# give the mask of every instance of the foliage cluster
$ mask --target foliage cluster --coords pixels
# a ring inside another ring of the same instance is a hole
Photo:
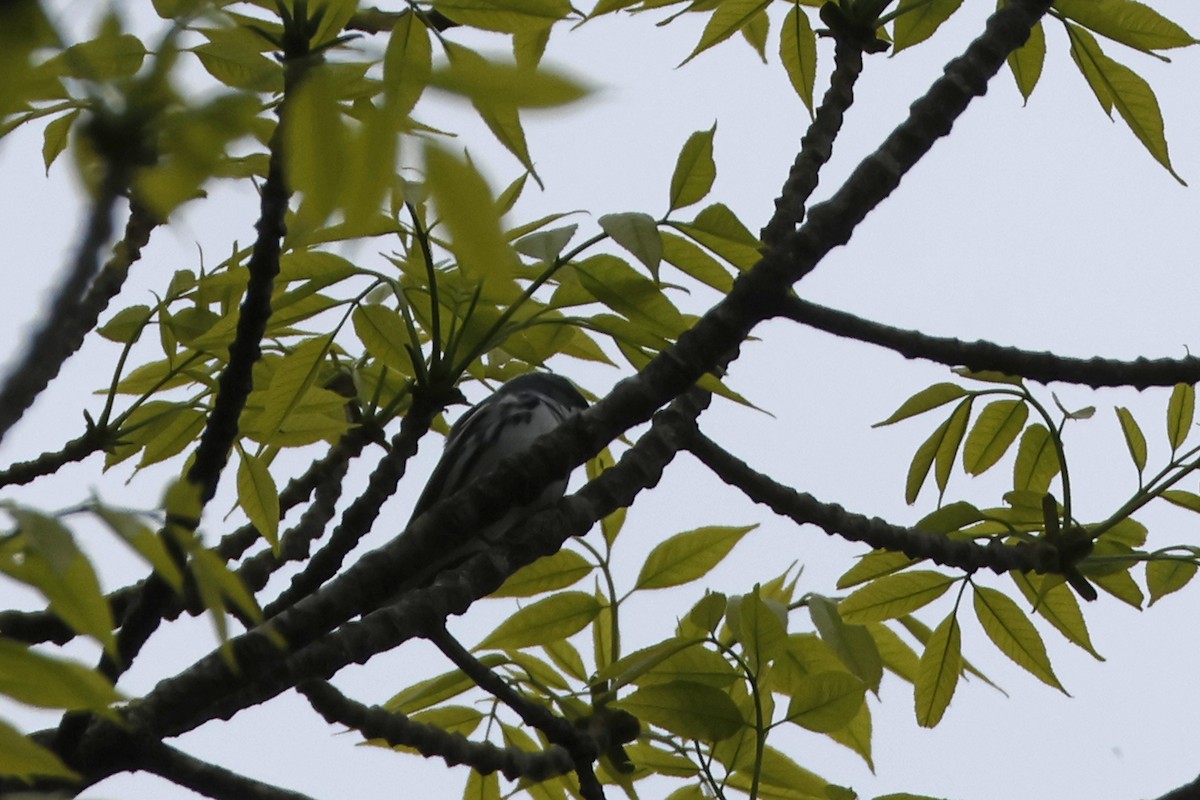
[[[896,332],[800,301],[790,288],[867,215],[1005,61],[1025,98],[1037,87],[1047,47],[1042,18],[1062,27],[1073,59],[1107,115],[1115,111],[1152,156],[1173,175],[1159,106],[1148,83],[1102,50],[1100,39],[1153,56],[1196,40],[1157,11],[1133,0],[1003,0],[987,32],[849,183],[822,205],[805,208],[852,99],[864,55],[920,45],[963,5],[961,0],[797,0],[778,18],[770,0],[601,0],[586,14],[564,0],[439,0],[388,12],[347,0],[154,1],[164,33],[147,45],[112,11],[87,42],[64,43],[41,2],[19,0],[0,10],[0,135],[42,121],[46,169],[67,151],[93,203],[86,233],[57,302],[0,395],[0,437],[19,418],[88,334],[113,343],[115,369],[83,431],[56,450],[0,471],[0,483],[15,487],[92,456],[164,476],[161,505],[119,510],[94,497],[52,511],[4,501],[11,525],[0,540],[0,573],[42,594],[46,610],[0,612],[0,691],[19,703],[66,712],[57,729],[28,735],[0,721],[1,785],[86,787],[122,770],[149,770],[215,797],[296,797],[196,761],[162,741],[297,687],[321,714],[381,744],[473,765],[465,796],[501,797],[500,772],[533,797],[600,797],[608,784],[636,797],[636,782],[655,775],[683,780],[671,797],[855,798],[767,742],[771,732],[792,725],[832,738],[872,764],[870,693],[878,694],[885,668],[913,686],[918,723],[937,725],[964,673],[982,674],[962,656],[960,609],[969,586],[976,621],[1001,652],[1040,680],[1061,690],[1040,632],[1017,599],[973,580],[981,569],[1008,574],[1033,615],[1094,655],[1079,600],[1103,591],[1141,608],[1140,565],[1151,604],[1195,576],[1200,549],[1183,544],[1147,549],[1148,533],[1131,515],[1158,498],[1200,513],[1200,496],[1176,487],[1200,466],[1192,436],[1197,360],[1089,364]],[[707,19],[687,62],[737,35],[765,59],[775,22],[779,60],[814,121],[770,223],[756,236],[725,202],[713,201],[716,126],[692,134],[679,150],[661,214],[642,209],[600,216],[592,229],[563,212],[516,222],[527,185],[541,182],[522,127],[523,112],[575,102],[589,87],[540,63],[550,36],[607,14],[674,8]],[[782,316],[955,366],[971,384],[939,383],[911,396],[883,425],[951,406],[951,412],[915,453],[904,487],[912,504],[933,474],[938,506],[910,529],[858,518],[754,472],[702,435],[695,423],[712,394],[745,404],[724,371],[757,322]],[[728,482],[785,517],[873,547],[828,594],[800,590],[791,568],[733,596],[706,592],[656,644],[623,652],[621,606],[634,595],[702,580],[754,526],[696,528],[658,543],[631,580],[611,567],[626,510],[683,448]],[[471,381],[488,387],[534,368],[619,364],[631,378],[519,460],[417,520],[390,546],[349,566],[342,561],[371,528],[420,440]],[[1076,519],[1063,429],[1094,410],[1051,409],[1020,377],[1044,381],[1082,374],[1084,385],[1169,386],[1166,465],[1148,475],[1146,436],[1127,409],[1115,411],[1139,479],[1129,498],[1096,523]],[[257,239],[215,264],[175,271],[153,300],[107,309],[151,234],[216,180],[254,183],[262,196]],[[436,643],[456,669],[400,690],[383,709],[362,707],[323,682],[341,668],[419,636]],[[122,697],[115,686],[157,626],[184,613],[211,615],[222,646],[142,698]],[[590,482],[579,494],[537,514],[490,553],[455,562],[394,598],[422,561],[455,549],[517,497],[587,461]],[[438,124],[435,95],[464,97],[521,170],[499,193]],[[87,515],[145,559],[146,580],[106,595],[72,528]],[[468,653],[441,624],[487,594],[528,601]],[[1012,488],[990,509],[952,499],[954,464],[974,476],[998,465],[1015,443]],[[230,531],[206,512],[229,456],[236,456],[236,504],[249,522]],[[825,100],[816,103],[818,35],[832,38],[837,49]],[[372,448],[379,456],[366,489],[343,485],[346,465]],[[103,653],[95,670],[52,652],[79,635]],[[723,298],[701,317],[680,308],[682,292],[703,285]],[[387,249],[385,269],[364,265],[340,245],[368,240]],[[506,38],[511,60],[473,48],[470,28]],[[948,594],[954,605],[932,629],[913,614]],[[129,220],[111,258],[99,264],[117,208]],[[281,595],[265,596],[268,578],[287,569],[296,574]],[[311,468],[284,475],[288,450],[314,456]],[[183,85],[184,64],[202,67],[205,86]],[[658,412],[649,431],[630,444],[623,435]],[[468,692],[487,693],[485,706],[459,702]],[[570,540],[599,522],[603,538]]]

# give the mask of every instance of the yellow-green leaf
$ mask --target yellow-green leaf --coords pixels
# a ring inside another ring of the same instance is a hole
[[[584,288],[600,302],[625,317],[637,327],[668,339],[674,339],[686,328],[687,320],[656,283],[638,272],[622,259],[602,253],[575,264],[575,272]]]
[[[1136,49],[1147,51],[1189,46],[1196,41],[1187,31],[1148,6],[1135,0],[1056,0],[1054,7],[1065,16],[1101,35]]]
[[[566,0],[436,0],[433,7],[458,23],[482,29],[504,33],[514,33],[543,29],[566,17],[571,11],[571,4]]]
[[[1022,400],[999,400],[988,404],[979,415],[966,439],[963,449],[963,467],[969,474],[979,475],[995,464],[1006,452],[1023,428],[1028,416],[1028,408]]]
[[[1071,54],[1107,114],[1114,107],[1148,152],[1181,184],[1187,184],[1174,170],[1170,162],[1162,115],[1156,96],[1147,82],[1129,68],[1104,54],[1090,33],[1076,25],[1067,24],[1072,43]]]
[[[1140,475],[1145,468],[1147,457],[1147,448],[1145,438],[1138,424],[1128,409],[1123,407],[1117,407],[1115,410],[1119,420],[1126,443],[1132,459]]]
[[[1180,590],[1190,582],[1197,572],[1196,562],[1173,558],[1150,560],[1146,566],[1146,575],[1147,585],[1150,595],[1150,606],[1166,595]]]
[[[0,637],[0,694],[26,704],[43,708],[80,710],[84,709],[107,716],[114,716],[110,706],[121,699],[109,681],[97,672],[80,664],[40,653],[22,644]]]
[[[478,649],[516,649],[542,644],[573,635],[593,621],[602,609],[595,597],[585,592],[564,592],[546,598],[521,609],[499,625],[478,645]]]
[[[722,690],[703,684],[684,680],[642,687],[613,705],[631,713],[640,720],[663,728],[677,735],[706,742],[719,741],[735,734],[743,725],[742,715],[728,694]]]
[[[770,19],[765,8],[751,18],[741,29],[742,36],[758,55],[764,64],[768,63],[765,50],[767,39],[769,35]]]
[[[899,14],[895,19],[893,27],[893,52],[897,53],[929,38],[946,19],[958,10],[963,0],[931,0],[925,3],[910,3],[908,9],[901,5]]]
[[[910,505],[915,502],[932,466],[940,454],[955,451],[961,438],[962,420],[963,415],[969,416],[972,398],[968,397],[960,403],[948,418],[936,428],[930,436],[923,442],[914,455],[907,472],[905,486],[905,501]]]
[[[409,331],[402,316],[394,310],[381,305],[361,305],[352,313],[352,321],[356,334],[369,354],[393,370],[405,376],[412,376],[415,372],[410,352],[404,345],[409,342]]]
[[[698,131],[691,134],[678,155],[670,183],[668,213],[677,209],[689,206],[703,199],[711,189],[717,173],[713,156],[713,143],[716,127],[715,122],[713,127],[707,131]]]
[[[1042,583],[1041,588],[1035,586],[1030,577],[1022,573],[1012,572],[1011,576],[1022,593],[1033,606],[1035,611],[1061,633],[1069,641],[1083,649],[1098,660],[1103,661],[1103,657],[1095,650],[1077,600],[1074,595],[1061,580],[1047,585],[1046,578],[1039,579]]]
[[[882,678],[883,666],[879,651],[873,638],[864,626],[848,624],[841,617],[835,604],[829,599],[819,595],[811,595],[808,602],[811,618],[821,638],[833,651],[845,666],[871,689],[877,691]]]
[[[954,694],[962,669],[961,646],[961,631],[953,610],[934,630],[920,659],[915,687],[915,701],[917,721],[923,727],[934,727],[940,721]]]
[[[450,47],[451,59],[448,65],[433,70],[430,76],[429,85],[440,90],[462,95],[485,107],[545,108],[565,105],[588,95],[588,89],[578,81],[545,69],[534,69],[488,61],[478,54],[460,46]]]
[[[722,526],[709,526],[673,535],[656,546],[646,558],[635,584],[635,589],[657,589],[680,585],[701,578],[721,561],[745,534],[757,527],[757,525],[736,527]]]
[[[784,66],[793,88],[811,114],[814,110],[814,89],[817,57],[816,36],[806,14],[798,5],[794,5],[784,19],[780,42],[780,59]]]
[[[944,433],[935,452],[934,465],[935,481],[940,494],[944,494],[952,471],[955,459],[963,440],[970,417],[972,401],[969,397],[958,405],[947,421]]]
[[[1040,20],[1031,30],[1029,38],[1024,45],[1009,54],[1007,61],[1018,89],[1026,103],[1040,78],[1044,64],[1046,51],[1045,33]]]
[[[761,597],[757,586],[754,591],[742,596],[729,599],[726,618],[734,637],[741,645],[751,669],[757,674],[761,668],[777,657],[787,644],[786,607],[778,603],[769,603]]]
[[[1195,407],[1195,387],[1188,384],[1177,384],[1173,390],[1168,404],[1167,415],[1167,427],[1168,439],[1174,452],[1187,440],[1193,422]]]
[[[744,27],[761,12],[768,7],[770,0],[724,0],[718,6],[706,25],[699,42],[694,50],[682,63],[686,63],[702,52],[725,40]]]
[[[873,580],[877,578],[897,572],[913,564],[915,560],[900,552],[884,550],[875,550],[859,558],[858,562],[844,573],[838,580],[837,588],[844,589]]]
[[[151,565],[157,574],[178,592],[183,589],[183,575],[174,559],[170,556],[162,539],[134,514],[118,511],[97,505],[92,509],[106,524]]]
[[[760,242],[726,205],[716,202],[702,210],[691,223],[675,223],[675,227],[740,270],[748,269],[761,260]]]
[[[67,145],[69,132],[73,124],[80,114],[80,110],[76,109],[51,121],[44,129],[42,154],[45,168],[47,174],[52,164]]]
[[[693,278],[723,293],[727,293],[732,287],[733,279],[728,270],[697,245],[688,240],[665,231],[659,231],[663,247],[663,258],[678,269]]]
[[[383,63],[383,74],[389,112],[396,117],[402,117],[412,110],[428,83],[432,70],[432,51],[429,29],[417,14],[401,14],[389,37]]]
[[[647,266],[653,276],[657,277],[658,266],[662,258],[662,243],[655,220],[647,214],[639,212],[626,212],[601,216],[598,221],[601,227],[613,240],[631,253],[640,261]]]
[[[855,591],[838,605],[842,620],[850,624],[861,624],[895,618],[909,613],[926,605],[942,595],[959,579],[938,572],[925,570],[888,575],[877,579]]]
[[[563,549],[556,553],[542,558],[522,568],[508,578],[502,586],[493,593],[491,597],[527,597],[567,587],[579,581],[593,570],[594,566],[578,553],[572,550]]]
[[[79,775],[69,768],[51,751],[37,744],[4,721],[0,720],[0,775],[13,776],[26,780],[36,776],[56,777],[71,780],[79,780]]]
[[[250,521],[271,546],[274,552],[278,555],[280,512],[278,490],[265,462],[261,459],[242,451],[237,476],[238,502]]]
[[[1065,692],[1061,684],[1054,673],[1041,636],[1028,618],[1013,600],[997,590],[975,585],[974,590],[974,610],[985,632],[995,645],[1014,662],[1048,685]]]
[[[1060,471],[1061,467],[1053,439],[1048,429],[1040,423],[1033,423],[1023,433],[1014,464],[1013,485],[1015,490],[1043,494],[1048,491],[1051,483]]]
[[[866,687],[863,682],[847,672],[832,671],[802,677],[788,689],[789,701],[786,719],[807,729],[819,732],[830,732],[845,727],[858,713],[864,702]]]
[[[876,423],[871,427],[880,427],[890,425],[907,418],[927,412],[966,395],[967,391],[958,385],[950,383],[938,383],[919,391],[903,403],[899,408],[883,421]]]
[[[475,686],[474,682],[461,671],[456,669],[420,682],[403,690],[386,701],[382,706],[387,710],[407,715],[411,715],[419,711],[461,694]],[[506,657],[500,654],[485,654],[479,657],[479,661],[490,669],[505,662]]]

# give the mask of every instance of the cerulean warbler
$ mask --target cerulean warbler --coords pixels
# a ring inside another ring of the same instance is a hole
[[[529,373],[509,380],[488,397],[472,407],[454,424],[447,438],[444,450],[413,510],[414,520],[442,499],[450,496],[492,471],[506,458],[523,452],[541,435],[554,429],[570,415],[587,408],[588,402],[568,380],[551,373]],[[479,531],[473,538],[475,542],[490,542],[564,494],[568,480],[564,478],[548,484],[533,501],[510,509],[500,518]]]

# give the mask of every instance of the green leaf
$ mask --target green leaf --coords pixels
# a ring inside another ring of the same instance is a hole
[[[688,625],[697,633],[714,633],[724,617],[728,602],[727,598],[723,593],[709,591],[692,608],[680,623],[681,631],[683,633],[683,626]]]
[[[676,651],[652,666],[636,682],[641,686],[674,681],[686,681],[703,684],[719,688],[729,686],[739,680],[743,676],[727,660],[717,653],[699,644],[694,644],[681,650]]]
[[[546,598],[522,608],[498,626],[478,645],[478,649],[516,649],[543,644],[557,639],[566,638],[580,631],[595,619],[602,608],[594,596],[584,592],[563,592]]]
[[[715,180],[716,168],[713,156],[713,143],[716,127],[715,122],[713,127],[707,131],[697,131],[689,136],[677,158],[670,184],[668,213],[677,209],[689,206],[700,201],[709,193]]]
[[[657,589],[680,585],[701,578],[717,565],[743,537],[758,525],[740,527],[714,526],[705,527],[673,535],[653,548],[643,564],[635,585],[635,589]]]
[[[598,221],[601,227],[613,240],[631,253],[649,269],[652,275],[657,279],[658,266],[662,258],[662,243],[655,220],[641,211],[602,215]]]
[[[116,718],[110,707],[121,699],[109,681],[95,671],[76,663],[37,652],[25,645],[9,640],[0,638],[0,693],[19,702],[42,708],[80,710],[85,710]]]
[[[448,65],[432,70],[428,84],[437,89],[467,97],[474,103],[485,108],[547,108],[561,106],[577,101],[588,94],[589,90],[579,82],[545,69],[534,69],[488,61],[478,54],[460,46],[454,46],[449,48],[452,58]]]
[[[882,623],[870,623],[866,627],[876,644],[884,666],[902,679],[910,683],[915,683],[919,665],[919,658],[911,646],[907,643],[894,631]]]
[[[727,293],[732,288],[733,280],[728,270],[693,242],[665,231],[659,231],[663,247],[663,258],[678,269],[693,278],[723,293]]]
[[[1048,491],[1051,483],[1061,470],[1058,454],[1050,431],[1041,423],[1035,423],[1026,428],[1022,436],[1014,464],[1013,485],[1015,490],[1044,494]]]
[[[216,28],[203,31],[204,35],[209,38],[207,42],[191,49],[207,72],[218,81],[232,88],[256,92],[274,92],[283,88],[283,70],[279,64],[263,54],[260,44],[267,44],[263,39],[245,28],[240,27],[229,29]]]
[[[1028,618],[1015,602],[999,591],[975,585],[974,590],[974,610],[985,632],[995,645],[1014,662],[1048,685],[1066,693],[1061,684],[1054,673],[1041,636]]]
[[[832,740],[850,749],[864,760],[869,769],[874,771],[875,767],[872,756],[872,723],[870,707],[864,702],[860,705],[856,714],[846,726],[825,734]]]
[[[515,33],[543,29],[566,17],[571,11],[569,0],[436,0],[433,7],[456,22],[476,28],[504,33]]]
[[[513,247],[519,252],[543,262],[550,263],[555,260],[574,235],[578,226],[573,224],[557,228],[541,231],[524,236],[514,242]]]
[[[409,715],[457,696],[477,685],[460,670],[455,669],[418,683],[401,691],[384,703],[383,707],[389,711]],[[490,669],[502,664],[507,660],[505,656],[493,653],[479,656],[479,661]]]
[[[368,353],[391,369],[405,376],[413,376],[415,372],[410,351],[403,345],[410,342],[409,331],[402,316],[394,310],[381,305],[371,304],[358,306],[352,314],[352,322],[356,334]]]
[[[70,47],[50,60],[51,65],[61,65],[67,75],[78,78],[100,81],[131,76],[140,68],[147,53],[145,47],[137,37],[131,34],[106,33],[96,38]]]
[[[812,116],[814,110],[814,88],[817,58],[816,37],[806,14],[798,5],[794,5],[789,11],[784,20],[780,41],[780,59],[784,66],[791,84]]]
[[[389,37],[383,61],[383,76],[389,112],[395,117],[405,116],[412,110],[429,81],[432,70],[432,50],[429,29],[417,14],[405,14],[400,16]]]
[[[727,738],[738,732],[743,724],[742,715],[728,694],[722,690],[700,683],[685,681],[673,682],[642,687],[613,705],[630,713],[641,720],[660,727],[676,735],[705,742],[716,742]]]
[[[93,510],[107,526],[119,536],[150,564],[156,573],[178,593],[183,589],[183,575],[174,559],[170,556],[162,539],[134,514],[113,510],[100,505],[94,505]]]
[[[770,29],[770,19],[765,9],[751,17],[747,24],[740,29],[743,37],[757,53],[764,64],[768,63],[766,55],[766,44]]]
[[[508,578],[502,586],[493,593],[490,597],[527,597],[567,587],[574,584],[592,572],[595,566],[574,550],[563,549],[552,555],[544,557],[522,568]]]
[[[963,450],[963,465],[968,474],[979,475],[995,464],[1006,452],[1023,428],[1028,416],[1028,408],[1022,400],[999,400],[988,404],[979,415],[966,440]]]
[[[474,165],[452,155],[447,151],[431,144],[425,150],[427,165],[427,184],[443,223],[448,230],[461,271],[469,278],[480,281],[483,287],[483,299],[509,303],[519,297],[521,292],[514,279],[519,266],[518,259],[503,235],[498,212],[492,192]]]
[[[576,274],[584,288],[600,302],[623,316],[639,327],[668,339],[674,339],[688,326],[686,319],[655,282],[640,274],[622,259],[603,253],[574,264]]]
[[[901,420],[927,412],[968,394],[966,390],[956,384],[948,383],[938,383],[921,390],[908,399],[894,412],[886,419],[871,426],[876,428],[893,424]]]
[[[835,604],[827,598],[817,595],[810,595],[809,604],[810,615],[821,638],[833,651],[847,668],[871,689],[877,692],[882,676],[883,667],[878,649],[870,633],[862,625],[852,625],[843,621]]]
[[[1115,408],[1129,452],[1140,476],[1144,470],[1147,458],[1147,448],[1145,438],[1138,424],[1128,409],[1123,407]]]
[[[700,212],[692,223],[674,223],[676,228],[742,271],[748,269],[761,260],[760,242],[726,205],[717,203],[707,207]]]
[[[45,168],[47,174],[52,164],[67,145],[71,127],[80,114],[80,109],[75,109],[51,121],[44,129],[42,154]]]
[[[1195,407],[1195,391],[1194,386],[1187,384],[1177,384],[1173,390],[1168,404],[1167,415],[1167,428],[1168,438],[1173,452],[1179,448],[1187,438],[1193,423]]]
[[[1161,491],[1160,495],[1163,499],[1175,505],[1192,511],[1200,513],[1200,496],[1195,493],[1183,490],[1173,490],[1170,489]]]
[[[875,550],[859,558],[858,562],[844,573],[838,580],[837,588],[844,589],[873,580],[877,578],[897,572],[913,564],[917,561],[901,552],[882,550]]]
[[[895,18],[893,28],[893,53],[897,53],[929,38],[946,19],[958,10],[963,0],[931,0],[925,4],[910,3],[911,10],[907,10],[901,5],[899,15]]]
[[[1162,115],[1155,94],[1147,82],[1129,68],[1104,55],[1092,35],[1079,26],[1067,24],[1072,44],[1071,54],[1105,111],[1111,115],[1111,108],[1115,107],[1122,118],[1150,154],[1182,185],[1187,184],[1174,170],[1170,162]]]
[[[945,493],[953,466],[969,422],[973,398],[969,398],[957,406],[947,422],[945,431],[935,453],[934,465],[935,479],[941,496]]]
[[[1167,49],[1192,45],[1196,40],[1181,27],[1145,4],[1131,0],[1056,0],[1054,7],[1065,16],[1101,35],[1130,47],[1144,51]]]
[[[485,775],[473,769],[468,771],[467,779],[463,794],[463,800],[501,800],[501,795],[499,783],[499,773],[492,772]]]
[[[1084,570],[1080,570],[1094,583],[1102,589],[1136,609],[1141,610],[1144,600],[1142,591],[1130,573],[1131,565],[1120,570],[1098,574],[1094,574]]]
[[[800,678],[797,684],[789,687],[789,702],[786,719],[807,729],[819,732],[831,732],[846,727],[864,704],[866,687],[863,682],[847,672],[834,671],[818,673]]]
[[[648,646],[626,655],[597,671],[595,681],[613,681],[616,688],[635,682],[656,666],[678,653],[702,643],[704,639],[697,637],[674,637]]]
[[[966,526],[984,519],[984,513],[971,504],[963,501],[956,501],[942,506],[919,520],[913,527],[929,533],[948,534],[962,529]]]
[[[940,455],[954,450],[961,439],[962,417],[969,415],[973,397],[967,397],[957,406],[955,410],[919,447],[910,464],[905,483],[905,501],[910,505],[915,502],[931,467]],[[943,464],[946,457],[942,455]],[[939,468],[939,476],[943,473]]]
[[[1019,91],[1023,98],[1027,102],[1039,80],[1044,66],[1046,51],[1045,33],[1040,20],[1031,30],[1030,37],[1023,46],[1009,54],[1007,61]]]
[[[636,741],[625,746],[626,754],[634,764],[655,774],[673,777],[688,778],[694,777],[701,769],[689,759],[674,752],[639,741]],[[695,800],[705,800],[701,792],[695,796]]]
[[[1169,558],[1150,560],[1146,566],[1146,577],[1150,598],[1150,606],[1164,596],[1180,590],[1190,582],[1197,572],[1197,565],[1192,561]]]
[[[777,604],[778,611],[762,599],[757,588],[752,593],[730,599],[727,612],[727,620],[736,640],[742,645],[743,651],[751,668],[756,674],[779,655],[787,643],[786,608]]]
[[[137,339],[152,315],[151,309],[145,305],[136,305],[126,307],[117,312],[108,322],[98,328],[98,333],[108,340],[123,344],[133,342]]]
[[[751,22],[751,20],[768,7],[770,0],[724,0],[718,6],[706,25],[699,42],[693,51],[682,63],[685,64],[701,53],[733,35]]]
[[[280,511],[278,490],[265,462],[261,459],[242,451],[237,476],[238,502],[250,521],[271,546],[274,553],[279,555],[279,533]]]
[[[0,719],[0,775],[14,776],[23,780],[29,780],[36,776],[43,776],[79,780],[80,776],[69,768],[51,751],[37,744]]]
[[[940,596],[959,579],[934,571],[914,571],[884,576],[875,580],[852,593],[840,603],[838,609],[843,620],[850,624],[861,624],[895,618],[912,612],[926,605]]]
[[[1033,606],[1035,611],[1061,633],[1069,641],[1083,649],[1098,660],[1105,660],[1094,648],[1076,597],[1062,581],[1050,582],[1043,577],[1041,588],[1036,587],[1030,577],[1022,573],[1012,572],[1010,575],[1022,593]]]
[[[96,638],[111,654],[116,646],[113,630],[115,626],[109,603],[101,591],[99,580],[88,559],[77,547],[70,531],[57,519],[26,509],[9,507],[9,512],[16,520],[19,532],[28,541],[24,551],[0,552],[0,571],[36,589],[48,600],[51,611],[79,633]]]
[[[920,659],[915,687],[915,699],[917,722],[923,727],[932,728],[940,721],[954,694],[962,669],[961,644],[961,630],[953,610],[934,630]]]

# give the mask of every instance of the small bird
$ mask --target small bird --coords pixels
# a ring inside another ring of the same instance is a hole
[[[492,471],[506,458],[524,451],[541,435],[554,429],[571,415],[587,408],[589,403],[572,383],[556,374],[533,372],[516,377],[503,384],[494,393],[471,408],[454,424],[447,438],[443,454],[415,505],[410,523],[442,499],[450,496]],[[543,507],[563,496],[567,482],[566,478],[549,483],[532,502],[512,508],[503,516],[483,529],[474,537],[475,541],[491,541],[505,533]]]

